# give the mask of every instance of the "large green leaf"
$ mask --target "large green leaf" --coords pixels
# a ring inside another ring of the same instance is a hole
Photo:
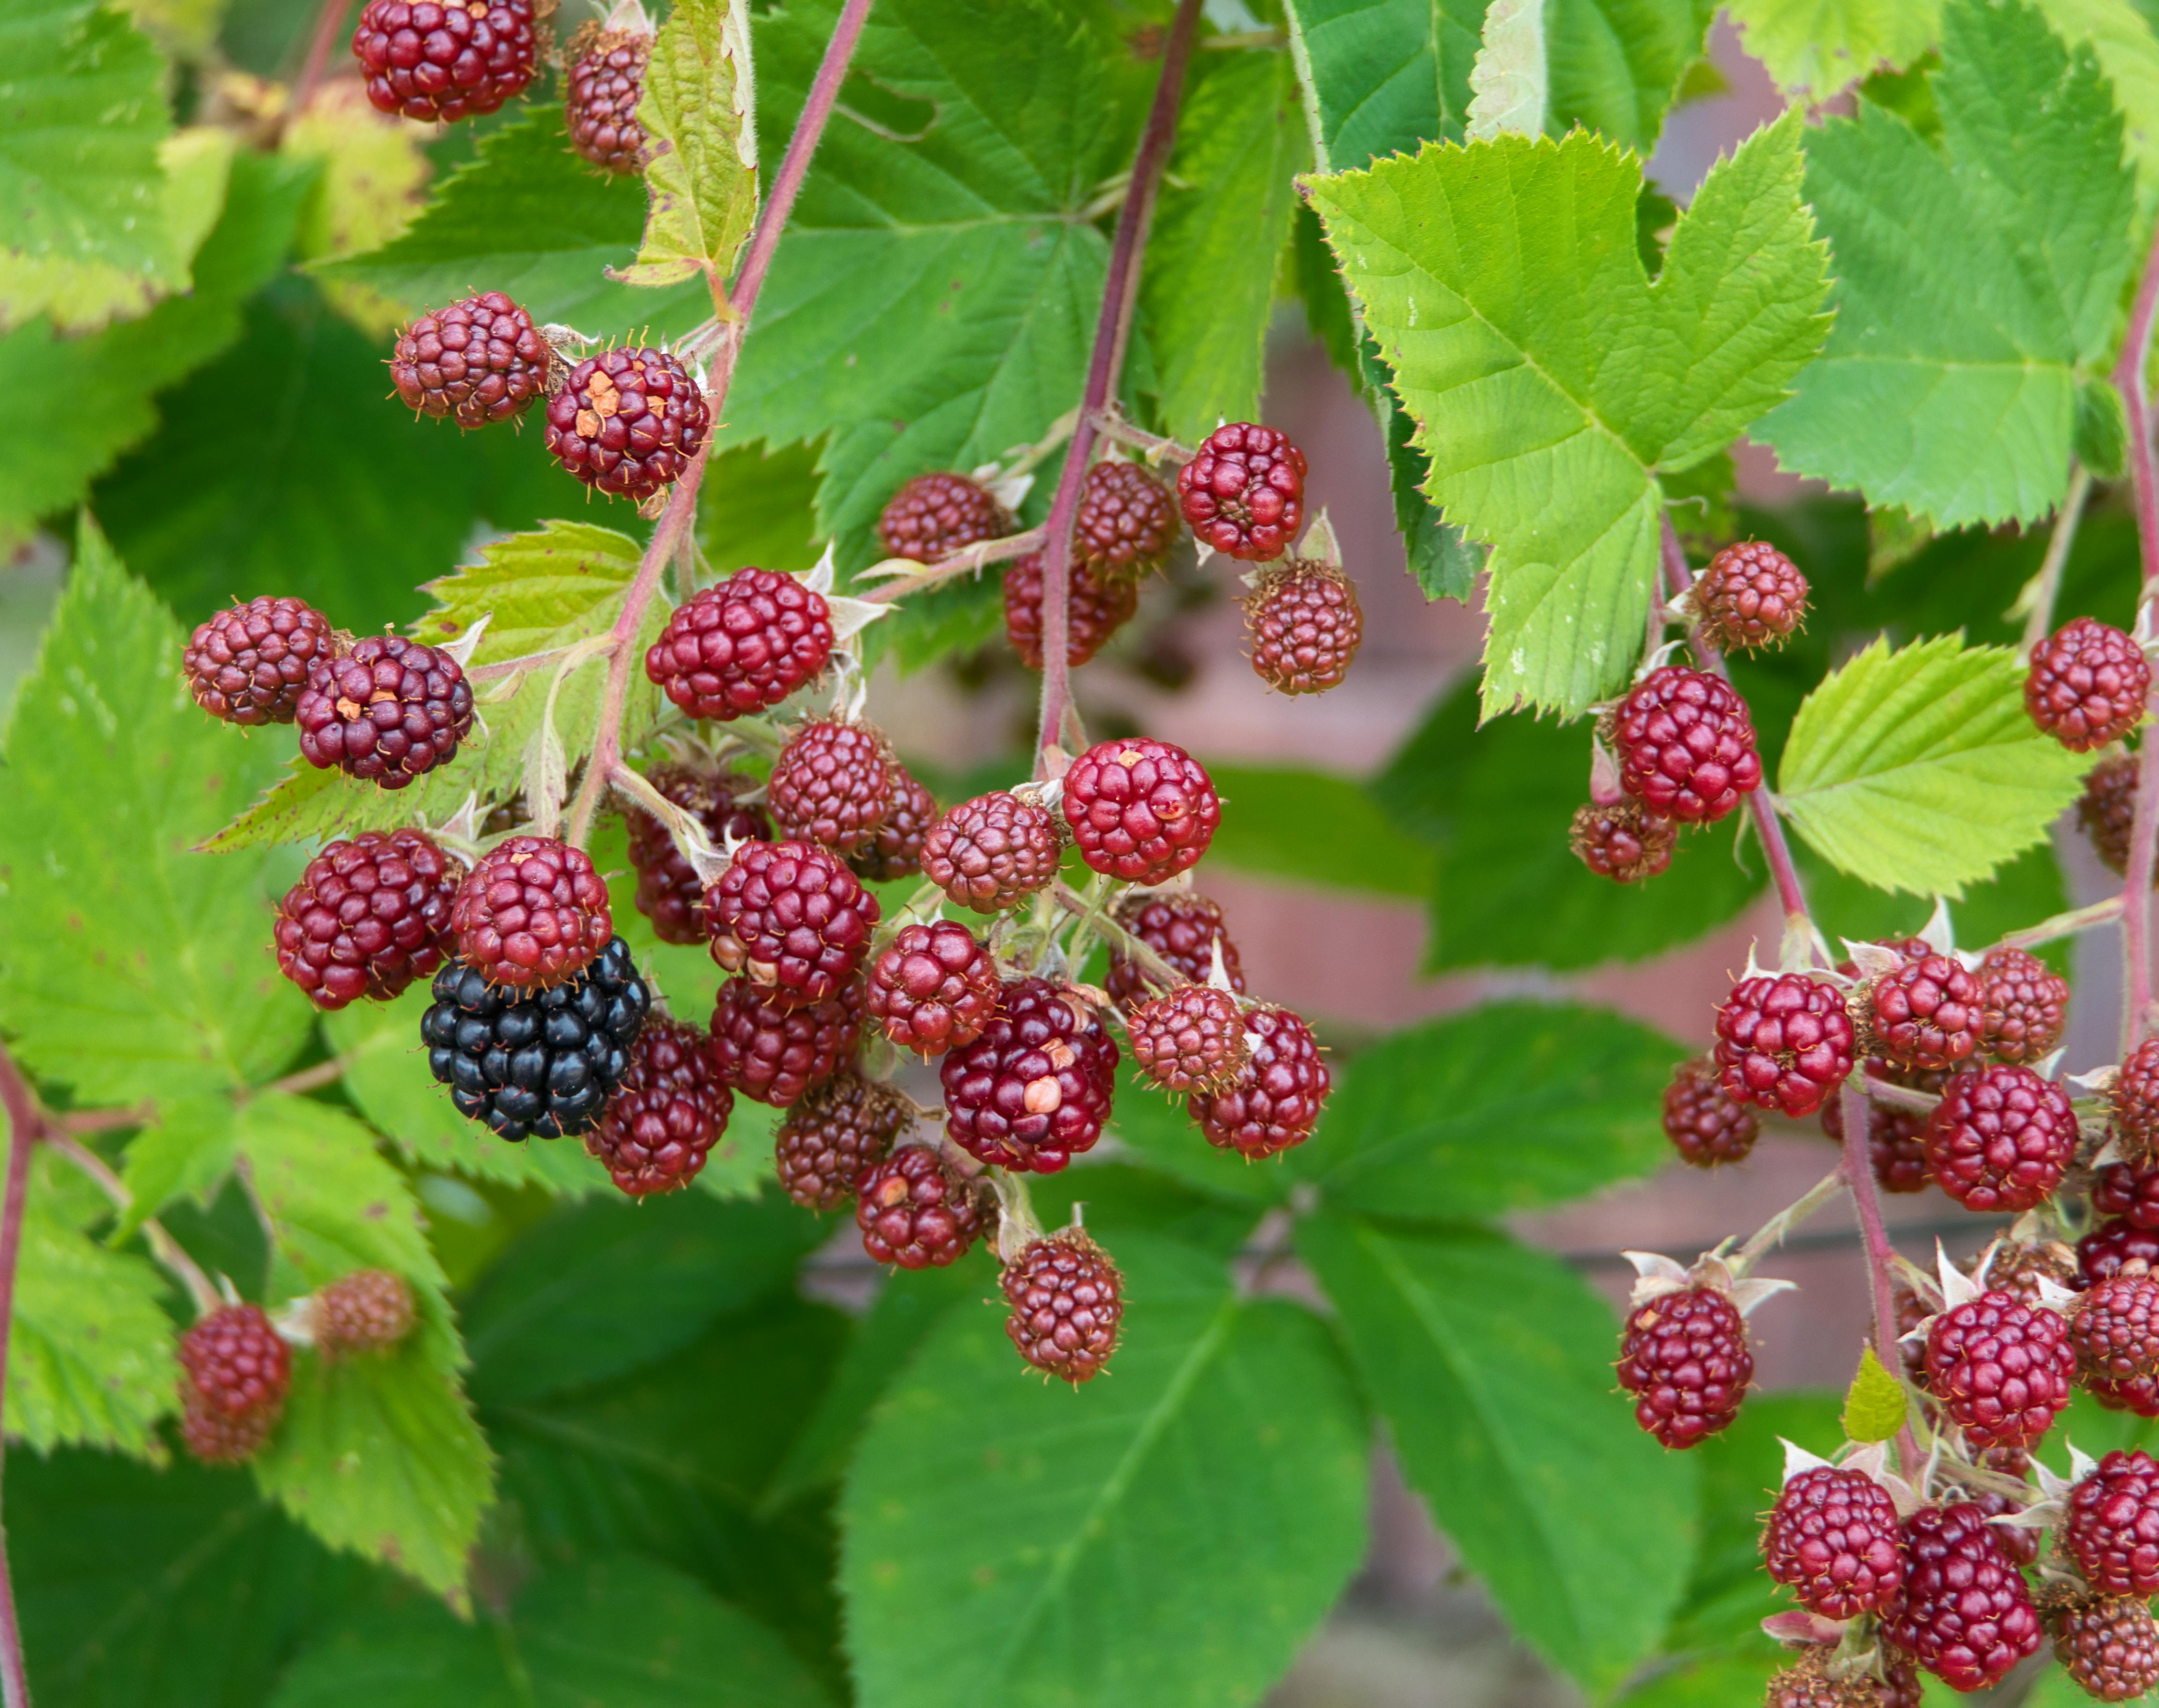
[[[1954,634],[1913,644],[1892,653],[1882,637],[1833,674],[1800,706],[1780,767],[1778,799],[1791,824],[1832,865],[1881,889],[1954,897],[2011,858],[2043,840],[2054,818],[2075,798],[2088,758],[2069,752],[2033,725],[2025,710],[2014,653],[2005,648],[1966,647]]]
[[[1951,0],[1943,17],[1943,69],[1932,81],[1943,130],[1938,151],[1899,116],[1869,104],[1814,132],[1808,143],[1807,193],[1836,252],[1835,327],[1823,356],[1757,431],[1787,467],[1929,519],[1937,528],[2044,516],[2064,494],[2080,378],[2106,365],[2129,267],[2134,181],[2122,158],[2122,123],[2091,49],[2067,49],[2038,13],[2012,0]]]
[[[93,525],[85,521],[73,570],[34,670],[13,706],[0,790],[0,1017],[25,1063],[42,1078],[71,1086],[81,1104],[123,1104],[246,1084],[282,1068],[298,1048],[310,1023],[307,1002],[278,975],[267,950],[269,869],[258,856],[229,861],[191,851],[194,845],[257,789],[277,762],[279,742],[212,722],[194,706],[179,675],[181,633],[163,606],[123,569]]]
[[[644,175],[650,204],[638,260],[619,275],[627,283],[662,287],[713,274],[724,280],[757,215],[757,152],[748,11],[745,0],[681,0],[663,23],[652,45],[637,112],[648,142]]]
[[[1118,1242],[1128,1302],[1113,1374],[1070,1393],[1025,1378],[996,1310],[962,1308],[944,1319],[878,1410],[847,1484],[841,1577],[858,1696],[864,1708],[996,1702],[1021,1708],[1078,1701],[1199,1708],[1256,1701],[1330,1607],[1364,1551],[1366,1427],[1322,1325],[1298,1307],[1235,1295],[1218,1260],[1186,1249],[1133,1236]]]
[[[1312,181],[1309,189],[1432,465],[1426,490],[1451,520],[1493,546],[1483,705],[1488,715],[1523,702],[1574,715],[1625,683],[1637,655],[1659,557],[1659,468],[1680,469],[1713,453],[1774,402],[1821,344],[1826,258],[1800,197],[1797,115],[1758,133],[1711,171],[1676,227],[1659,277],[1649,281],[1636,246],[1634,207],[1642,184],[1636,158],[1579,132],[1558,142],[1505,136],[1465,148],[1428,146],[1416,156]]]
[[[1659,1121],[1659,1096],[1681,1049],[1665,1036],[1605,1011],[1577,1006],[1502,1002],[1411,1027],[1362,1053],[1344,1069],[1314,1140],[1289,1155],[1292,1170],[1318,1183],[1328,1203],[1387,1215],[1447,1221],[1482,1219],[1582,1196],[1616,1180],[1646,1175],[1668,1159]]]
[[[1696,1467],[1687,1457],[1667,1453],[1636,1427],[1609,1374],[1615,1328],[1608,1308],[1564,1265],[1493,1232],[1469,1229],[1413,1236],[1323,1214],[1298,1223],[1297,1246],[1325,1289],[1363,1379],[1387,1422],[1406,1476],[1519,1633],[1593,1693],[1617,1684],[1655,1644],[1685,1582],[1690,1557]]]
[[[1312,769],[1261,767],[1209,762],[1208,769],[1228,810],[1209,851],[1209,859],[1233,870],[1316,887],[1419,898],[1430,889],[1433,863],[1429,849],[1396,830],[1364,787],[1352,779]]]

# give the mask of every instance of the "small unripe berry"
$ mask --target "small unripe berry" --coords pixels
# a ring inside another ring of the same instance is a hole
[[[340,768],[349,775],[394,791],[452,758],[474,725],[473,694],[461,667],[446,651],[392,635],[363,638],[341,657],[316,659],[294,712],[303,755],[317,769]]]
[[[660,941],[682,945],[701,945],[708,940],[703,921],[704,885],[660,819],[634,805],[624,804],[624,811],[629,858],[639,876],[634,905],[650,921]],[[750,781],[737,774],[713,773],[685,765],[669,764],[655,767],[645,779],[664,798],[696,816],[716,849],[733,841],[772,839],[770,822],[760,807],[737,804],[736,795],[750,792]]]
[[[1992,1289],[1936,1317],[1928,1334],[1925,1358],[1926,1387],[1975,1447],[2028,1447],[2043,1437],[2069,1400],[2076,1360],[2063,1318],[2048,1308],[2029,1307],[2013,1294]]]
[[[1831,986],[1798,973],[1742,980],[1717,1012],[1716,1053],[1724,1090],[1734,1099],[1798,1118],[1812,1113],[1841,1084],[1854,1066],[1854,1033],[1841,996]]]
[[[1654,814],[1687,822],[1712,823],[1726,816],[1762,783],[1762,771],[1753,728],[1745,704],[1725,679],[1683,666],[1665,665],[1652,671],[1633,688],[1611,717],[1611,738],[1618,756],[1623,788]]]
[[[392,382],[403,404],[420,414],[452,420],[466,430],[515,417],[545,392],[556,358],[527,311],[500,292],[488,292],[422,314],[398,335],[389,364]]]
[[[2146,1597],[2159,1593],[2159,1463],[2140,1450],[2110,1452],[2069,1490],[2060,1532],[2061,1543],[2091,1587],[2100,1594]]]
[[[1107,1254],[1082,1231],[1071,1229],[1031,1242],[1001,1276],[1001,1286],[1011,1306],[1006,1330],[1023,1359],[1033,1367],[1079,1386],[1103,1370],[1116,1344],[1121,1315],[1121,1276]]]
[[[1245,604],[1250,657],[1256,674],[1277,691],[1292,695],[1319,693],[1341,685],[1362,643],[1362,615],[1353,583],[1341,571],[1324,563],[1292,560],[1286,567],[1265,572]]]
[[[1727,1426],[1737,1416],[1754,1370],[1743,1320],[1729,1294],[1712,1288],[1699,1286],[1650,1299],[1631,1312],[1623,1332],[1618,1378],[1621,1387],[1638,1398],[1634,1414],[1640,1426],[1668,1448],[1690,1448]]]
[[[1168,489],[1137,463],[1105,461],[1095,462],[1087,471],[1074,517],[1073,542],[1074,555],[1097,569],[1126,578],[1163,557],[1175,538],[1178,526],[1178,505]]]
[[[1136,885],[1158,885],[1192,867],[1203,857],[1220,820],[1220,801],[1205,770],[1183,748],[1146,738],[1097,743],[1073,763],[1064,778],[1064,815],[1082,858],[1091,869]]]
[[[1316,1039],[1302,1017],[1286,1007],[1263,1006],[1247,1010],[1245,1017],[1249,1057],[1224,1089],[1198,1094],[1188,1100],[1188,1110],[1210,1145],[1236,1152],[1250,1161],[1262,1160],[1305,1141],[1313,1132],[1331,1088],[1331,1077]]]
[[[2146,1602],[2131,1597],[2073,1602],[2049,1617],[2056,1657],[2074,1684],[2095,1700],[2111,1703],[2142,1700],[2159,1682],[2159,1628]]]
[[[675,611],[645,656],[646,676],[691,717],[724,721],[770,708],[825,670],[836,640],[826,601],[796,577],[749,566],[695,595]]]
[[[352,840],[332,842],[313,858],[280,903],[273,934],[279,970],[324,1011],[337,1010],[363,996],[388,1001],[441,965],[448,950],[453,897],[466,872],[463,865],[419,831],[365,831]]]
[[[1904,1574],[1895,1503],[1885,1488],[1859,1471],[1823,1466],[1804,1470],[1785,1483],[1763,1533],[1762,1549],[1769,1576],[1793,1588],[1804,1607],[1826,1618],[1842,1620],[1892,1608],[1902,1591]]]
[[[1127,1033],[1136,1065],[1155,1084],[1171,1093],[1225,1089],[1235,1082],[1248,1056],[1242,1008],[1234,994],[1203,985],[1187,986],[1147,1004],[1128,1017]]]
[[[1301,450],[1277,429],[1247,423],[1231,423],[1215,429],[1178,474],[1181,512],[1198,540],[1216,551],[1245,561],[1263,561],[1280,556],[1293,543],[1302,527],[1307,460]]]
[[[879,533],[888,556],[935,563],[965,546],[1004,536],[1011,528],[1010,518],[988,490],[966,476],[935,471],[913,478],[888,503],[879,519]]]
[[[2037,1062],[2052,1052],[2062,1040],[2069,991],[2068,983],[2039,959],[2018,947],[1996,947],[1986,952],[1975,976],[1979,987],[1979,1046],[1980,1052],[2001,1062],[2023,1064]]]
[[[705,916],[713,960],[725,970],[743,974],[774,1002],[784,1006],[807,1006],[827,1001],[854,981],[882,913],[878,901],[836,856],[810,843],[792,841],[743,843],[727,868],[707,890]]]
[[[565,78],[565,121],[573,149],[585,160],[612,174],[629,174],[641,171],[647,138],[636,115],[655,37],[639,30],[609,30],[595,21],[582,26],[570,41],[566,56],[569,62]]]
[[[1694,1167],[1706,1168],[1742,1161],[1750,1153],[1760,1133],[1760,1122],[1752,1105],[1736,1100],[1722,1089],[1713,1060],[1701,1056],[1682,1063],[1675,1069],[1663,1099],[1663,1128],[1681,1159]]]
[[[1958,1691],[1969,1692],[1996,1683],[2042,1644],[2042,1627],[2023,1578],[2001,1547],[1985,1514],[1975,1504],[1923,1508],[1902,1525],[1907,1560],[1905,1596],[1900,1607],[1883,1623],[1883,1637]]]
[[[551,836],[513,836],[482,856],[458,888],[449,917],[459,958],[494,982],[520,991],[545,989],[577,976],[614,937],[608,893],[586,852]]]
[[[1189,892],[1153,894],[1134,893],[1121,899],[1115,916],[1127,933],[1144,943],[1173,968],[1183,982],[1209,983],[1217,946],[1230,987],[1240,996],[1247,990],[1238,949],[1226,931],[1220,907],[1208,898]],[[1169,988],[1136,960],[1117,954],[1113,948],[1105,981],[1106,990],[1127,1017],[1152,996]]]
[[[2151,684],[2151,668],[2136,641],[2124,631],[2080,615],[2063,626],[2033,650],[2024,686],[2026,707],[2035,723],[2074,752],[2087,752],[2125,737],[2142,722]]]
[[[1744,541],[1727,546],[1718,552],[1693,584],[1691,600],[1704,639],[1722,650],[1747,650],[1779,644],[1804,625],[1810,589],[1805,577],[1781,551],[1763,541]]]
[[[545,446],[564,470],[598,492],[640,501],[672,485],[686,470],[711,431],[710,407],[697,381],[676,357],[664,349],[631,346],[608,349],[577,363],[547,403]]]
[[[1074,668],[1089,661],[1137,611],[1140,588],[1136,579],[1098,572],[1084,562],[1075,562],[1069,567],[1067,606],[1067,660]],[[1023,663],[1030,670],[1041,670],[1044,656],[1043,639],[1043,569],[1039,552],[1016,560],[1004,572],[1003,593],[1007,638]]]
[[[208,1312],[182,1336],[178,1350],[184,1436],[194,1456],[209,1462],[230,1462],[248,1457],[265,1441],[283,1409],[291,1379],[291,1349],[258,1306],[233,1303]]]
[[[2081,1296],[2068,1317],[2070,1337],[2083,1372],[2120,1383],[2159,1374],[2159,1281],[2139,1266],[2132,1265],[2092,1286]]]
[[[957,804],[935,821],[925,838],[922,855],[924,873],[958,904],[983,914],[1002,912],[1054,882],[1059,867],[1059,841],[1056,820],[1043,806],[999,791]]]
[[[653,1019],[645,1025],[631,1049],[629,1071],[608,1103],[598,1126],[586,1136],[586,1150],[606,1167],[617,1188],[633,1198],[670,1192],[686,1187],[704,1167],[708,1154],[723,1133],[733,1107],[733,1095],[717,1074],[706,1033],[672,1020]]]
[[[865,1006],[893,1043],[930,1058],[974,1041],[996,1012],[1002,986],[994,960],[969,930],[954,921],[905,925],[871,965],[866,985]]]
[[[2087,774],[2077,806],[2079,820],[2101,862],[2117,874],[2126,874],[2140,766],[2139,758],[2132,754],[2105,759]]]
[[[774,1107],[788,1106],[838,1071],[854,1054],[861,1025],[861,981],[850,980],[832,998],[805,1005],[779,1002],[749,978],[734,978],[721,984],[711,1024],[712,1059],[724,1083],[738,1093]]]
[[[400,1342],[410,1333],[416,1321],[416,1303],[412,1288],[401,1276],[381,1269],[366,1269],[352,1273],[317,1291],[309,1303],[307,1319],[317,1348],[326,1359],[386,1348]]]
[[[2061,1089],[2026,1068],[1998,1064],[1951,1075],[1943,1087],[1942,1100],[1927,1119],[1923,1136],[1928,1167],[1944,1191],[1970,1209],[1983,1213],[2017,1212],[2031,1209],[2053,1195],[2074,1158],[2079,1129],[2069,1100]]]
[[[361,13],[350,44],[366,79],[367,98],[378,111],[421,122],[451,122],[494,112],[526,87],[538,61],[532,0],[467,0],[467,3],[441,3],[441,0],[370,0]]]
[[[784,1188],[796,1203],[816,1211],[831,1210],[854,1195],[857,1182],[868,1169],[883,1161],[910,1121],[907,1100],[890,1087],[844,1070],[807,1093],[790,1109],[775,1135],[775,1167]]]
[[[857,853],[869,843],[891,808],[893,788],[893,766],[888,748],[879,733],[862,725],[819,719],[805,725],[789,739],[775,759],[767,792],[767,805],[782,837],[820,845],[843,856]]]
[[[1624,884],[1659,875],[1668,869],[1678,841],[1678,826],[1671,820],[1654,815],[1634,800],[1623,800],[1604,805],[1588,804],[1576,810],[1568,836],[1574,853],[1592,873]]]
[[[1973,1055],[1978,1042],[1980,986],[1975,976],[1952,956],[1929,953],[1909,957],[1865,986],[1863,1012],[1872,1050],[1898,1068],[1936,1072],[1954,1067]]]

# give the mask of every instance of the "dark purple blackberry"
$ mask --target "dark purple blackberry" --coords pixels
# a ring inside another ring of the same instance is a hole
[[[887,1085],[844,1069],[792,1105],[775,1135],[775,1167],[783,1187],[797,1204],[817,1211],[831,1210],[853,1195],[862,1174],[883,1160],[910,1121],[910,1109],[904,1097]]]
[[[1682,1063],[1675,1069],[1663,1099],[1663,1126],[1682,1161],[1702,1169],[1743,1160],[1751,1152],[1760,1133],[1760,1122],[1753,1107],[1732,1099],[1722,1089],[1713,1059],[1703,1055]]]
[[[545,392],[555,357],[526,311],[500,292],[489,292],[422,314],[399,335],[388,365],[401,401],[417,413],[453,420],[462,428],[471,429],[515,417]]]
[[[242,727],[292,722],[313,664],[333,656],[334,639],[328,619],[298,598],[264,596],[220,612],[196,628],[183,656],[183,670],[196,703],[212,716]]]
[[[1037,977],[1007,983],[997,1011],[973,1043],[948,1051],[940,1069],[951,1137],[981,1161],[1017,1170],[1053,1173],[1096,1143],[1109,1114],[1120,1052],[1092,1011],[1076,996]]]
[[[856,854],[869,843],[893,804],[894,779],[890,750],[880,733],[864,725],[836,720],[814,720],[790,737],[775,759],[767,789],[768,809],[784,838],[815,843],[844,857]]]
[[[1115,917],[1126,931],[1153,950],[1188,983],[1209,982],[1215,945],[1219,942],[1224,971],[1232,991],[1244,995],[1246,985],[1236,946],[1226,930],[1220,906],[1207,898],[1190,892],[1127,894],[1118,904]],[[1136,960],[1113,953],[1105,977],[1107,992],[1127,1017],[1152,997],[1170,988]]]
[[[710,408],[698,383],[675,356],[662,349],[621,346],[578,362],[547,404],[545,445],[564,470],[599,492],[640,502],[679,480],[704,443],[711,426]]]
[[[892,789],[885,813],[865,845],[849,857],[850,866],[863,878],[875,882],[891,882],[921,874],[923,853],[928,834],[940,813],[936,800],[929,789],[894,758],[891,760]]]
[[[524,90],[534,75],[538,54],[532,0],[469,0],[469,3],[437,3],[435,0],[370,0],[360,14],[351,45],[365,74],[369,100],[379,111],[422,122],[451,122],[493,112]]]
[[[662,941],[682,945],[702,945],[708,940],[702,919],[703,885],[660,820],[633,805],[624,805],[630,860],[639,876],[634,903]],[[664,798],[696,815],[716,848],[731,841],[770,840],[771,826],[761,807],[737,804],[736,796],[751,790],[750,780],[735,773],[714,774],[686,765],[668,764],[655,768],[645,778]]]
[[[451,759],[472,729],[474,717],[472,690],[457,661],[438,649],[387,634],[360,639],[342,657],[316,661],[294,712],[303,753],[317,769],[340,768],[349,775],[395,790]]]
[[[638,30],[610,30],[594,21],[581,27],[569,43],[565,83],[565,122],[573,148],[582,158],[611,174],[626,175],[641,171],[647,139],[636,116],[654,41],[653,35]]]

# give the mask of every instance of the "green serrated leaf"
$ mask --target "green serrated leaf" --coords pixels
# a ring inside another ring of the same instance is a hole
[[[1545,130],[1550,80],[1544,26],[1545,0],[1494,0],[1486,12],[1480,49],[1470,71],[1471,102],[1466,116],[1465,134],[1469,140],[1485,140],[1503,133],[1536,136]]]
[[[2125,148],[2136,174],[2142,201],[2147,205],[2159,192],[2159,34],[2155,34],[2154,18],[2134,0],[2036,0],[2053,27],[2068,42],[2089,44],[2112,85],[2115,101],[2124,116]]]
[[[2075,797],[2087,762],[2036,728],[2025,711],[2015,653],[2007,648],[1967,647],[1954,634],[1918,642],[1892,653],[1884,636],[1846,663],[1806,698],[1794,720],[1779,771],[1778,801],[1788,820],[1817,852],[1842,870],[1882,890],[1952,898],[2043,837],[2055,818]]]
[[[1939,30],[1942,0],[1736,0],[1730,10],[1748,52],[1763,62],[1782,91],[1820,102],[1847,85],[1884,69],[1903,70],[1929,49]]]
[[[790,447],[769,453],[760,445],[743,445],[720,452],[708,460],[698,507],[698,540],[712,572],[725,575],[748,565],[791,572],[812,568],[821,551],[814,512],[818,485],[815,445]]]
[[[279,756],[271,740],[209,721],[192,703],[179,674],[182,634],[164,607],[124,570],[92,522],[84,520],[74,569],[8,725],[0,795],[0,1018],[23,1061],[43,1079],[72,1087],[80,1105],[128,1105],[246,1085],[279,1070],[299,1048],[311,1022],[306,1000],[278,975],[265,945],[272,871],[260,857],[226,862],[192,851],[193,845],[265,781]]]
[[[2110,380],[2096,375],[2086,379],[2079,386],[2076,401],[2074,450],[2077,461],[2099,479],[2118,478],[2124,468],[2128,432],[2124,402]]]
[[[235,1106],[230,1097],[219,1092],[159,1100],[154,1120],[129,1142],[123,1156],[123,1177],[132,1201],[120,1216],[112,1240],[115,1244],[134,1233],[146,1219],[157,1215],[175,1200],[186,1196],[206,1209],[230,1170],[237,1153]]]
[[[637,116],[648,140],[644,175],[650,201],[644,235],[636,261],[613,275],[629,284],[655,287],[730,273],[736,252],[754,224],[758,199],[758,155],[748,8],[745,0],[679,0],[658,32],[644,77]]]
[[[1908,1402],[1903,1385],[1882,1364],[1871,1345],[1862,1348],[1856,1374],[1846,1395],[1841,1421],[1846,1439],[1862,1444],[1892,1439],[1905,1423]]]
[[[337,78],[319,86],[305,111],[293,116],[279,141],[282,153],[320,165],[318,184],[297,235],[297,253],[302,261],[329,260],[373,251],[400,235],[423,209],[430,168],[421,127],[375,109],[359,80]],[[365,331],[387,342],[406,316],[401,306],[366,286],[347,282],[324,282],[325,294],[344,315]]]
[[[1432,465],[1426,490],[1453,522],[1493,546],[1483,705],[1488,716],[1523,702],[1575,716],[1624,683],[1634,663],[1658,558],[1661,505],[1655,471],[1683,468],[1715,453],[1778,399],[1824,337],[1825,254],[1801,200],[1797,114],[1757,133],[1711,172],[1675,231],[1664,269],[1649,282],[1636,251],[1633,213],[1641,180],[1636,160],[1582,132],[1559,142],[1505,137],[1467,148],[1428,147],[1414,157],[1312,181],[1309,189]]]
[[[1755,429],[1788,468],[1926,517],[1939,528],[2045,516],[2065,492],[2080,380],[2106,365],[2130,265],[2134,181],[2122,158],[2122,124],[2092,49],[2065,48],[2038,12],[2011,0],[1950,0],[1943,17],[1944,67],[1933,81],[1944,130],[1939,151],[1898,116],[1865,104],[1853,119],[1829,121],[1808,140],[1807,193],[1836,252],[1835,327],[1820,360],[1799,377],[1793,396]]]

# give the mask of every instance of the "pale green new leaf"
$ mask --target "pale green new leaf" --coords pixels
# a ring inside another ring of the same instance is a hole
[[[1535,136],[1543,132],[1549,101],[1549,80],[1544,28],[1545,0],[1494,0],[1486,13],[1482,45],[1469,75],[1472,96],[1465,129],[1468,140],[1486,140],[1504,132]]]
[[[1634,209],[1642,183],[1636,159],[1580,132],[1557,142],[1508,136],[1466,148],[1445,146],[1312,182],[1311,193],[1432,466],[1425,490],[1453,522],[1492,546],[1483,709],[1489,716],[1523,702],[1575,716],[1624,683],[1636,656],[1658,559],[1661,504],[1656,470],[1680,469],[1714,453],[1777,400],[1821,344],[1826,259],[1799,196],[1799,116],[1795,112],[1755,135],[1712,171],[1676,230],[1659,279],[1649,281],[1637,251]]]
[[[1903,70],[1928,50],[1938,33],[1942,0],[1732,0],[1729,9],[1748,51],[1765,65],[1782,91],[1819,102],[1879,69]]]
[[[2015,654],[2005,647],[1967,647],[1953,634],[1918,642],[1892,653],[1882,637],[1842,666],[1806,697],[1795,717],[1780,766],[1778,804],[1799,835],[1831,864],[1879,889],[1955,897],[2014,856],[2043,840],[2054,818],[2076,798],[2089,758],[2068,751],[2032,724],[2025,709]]]
[[[1900,1383],[1881,1363],[1871,1345],[1862,1348],[1858,1369],[1848,1390],[1841,1416],[1841,1426],[1847,1439],[1859,1443],[1890,1441],[1903,1426],[1908,1405],[1905,1391]]]
[[[1932,86],[1943,126],[1939,151],[1896,115],[1864,102],[1854,119],[1830,121],[1808,142],[1807,193],[1835,251],[1837,323],[1823,355],[1756,431],[1788,468],[1927,518],[1937,529],[2044,516],[2066,489],[2079,379],[2105,366],[2120,318],[2120,300],[2130,265],[2134,179],[2122,160],[2122,127],[2092,49],[2067,49],[2037,12],[2011,0],[1951,0],[1944,14],[1944,66]]]
[[[645,179],[650,200],[644,239],[636,261],[614,277],[642,287],[670,285],[712,272],[724,278],[755,219],[758,197],[758,157],[748,11],[746,0],[677,0],[654,41],[637,114],[648,141]]]

